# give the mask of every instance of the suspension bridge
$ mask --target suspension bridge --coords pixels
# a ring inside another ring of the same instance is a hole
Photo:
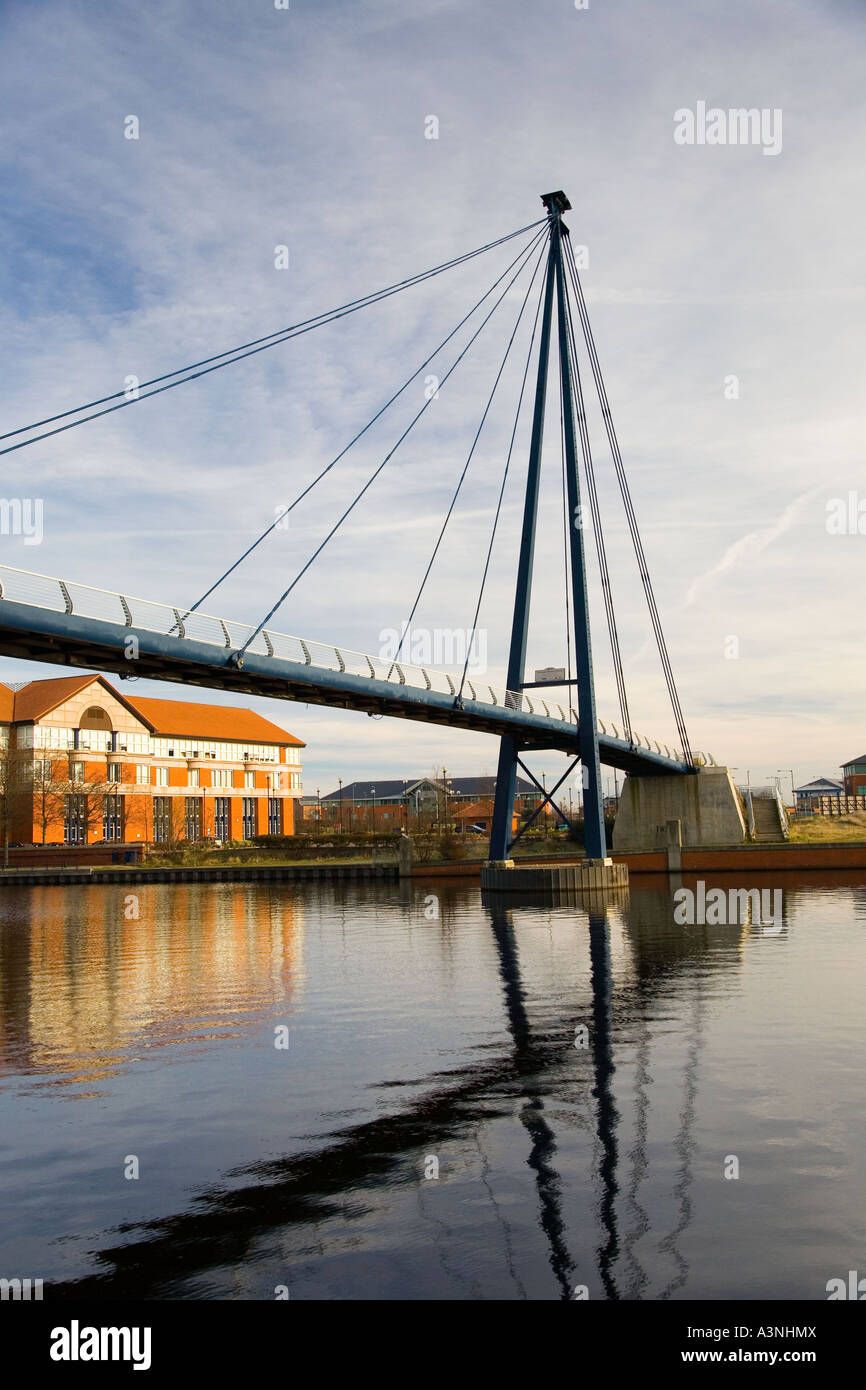
[[[10,453],[151,398],[337,321],[514,241],[519,252],[470,310],[349,442],[195,602],[159,603],[61,578],[0,566],[0,653],[7,656],[353,710],[483,732],[501,739],[490,851],[491,862],[506,863],[512,844],[512,814],[518,766],[539,785],[521,755],[548,748],[570,754],[573,762],[537,808],[550,804],[567,820],[553,797],[579,761],[582,766],[585,841],[588,858],[603,861],[607,853],[600,765],[623,770],[631,779],[690,779],[712,759],[690,747],[575,259],[563,215],[571,206],[562,191],[543,195],[544,217],[459,257],[298,324],[145,382],[133,398],[119,391],[0,435],[0,453]],[[279,632],[272,620],[392,458],[431,402],[429,397],[261,621],[250,626],[204,612],[214,592],[343,459],[347,453],[453,342],[453,359],[437,380],[440,392],[518,282],[527,285],[497,373],[403,632],[410,630],[521,326],[529,340],[473,618],[473,636],[477,629],[505,492],[534,363],[534,392],[521,538],[505,684],[496,687],[470,671],[468,654],[461,672],[445,673],[404,660],[403,637],[394,656],[386,658]],[[677,746],[671,747],[634,730],[628,702],[581,372],[582,357],[592,377],[677,731]],[[550,682],[525,679],[545,419],[552,377],[558,382],[563,505],[568,534],[565,547],[567,664]],[[585,550],[588,530],[594,541],[619,708],[616,720],[599,718],[596,708]],[[587,498],[591,529],[582,521]],[[469,340],[455,351],[464,330]]]

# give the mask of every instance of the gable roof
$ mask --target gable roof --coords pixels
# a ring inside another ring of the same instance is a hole
[[[372,779],[345,784],[342,788],[342,800],[373,801],[373,787],[376,801],[412,796],[417,788],[427,785],[432,788],[437,785],[441,788],[441,782],[434,783],[432,776],[402,779]],[[495,795],[496,776],[480,777],[448,777],[449,796],[465,797],[469,796],[475,798]],[[537,791],[530,782],[519,776],[516,780],[515,795],[522,796],[533,794]],[[322,797],[322,801],[339,800],[341,794],[338,789]]]
[[[95,682],[99,684],[145,724],[155,735],[306,747],[304,742],[251,709],[140,697],[133,699],[115,689],[103,675],[91,673],[77,676],[31,681],[16,692],[0,684],[0,722],[7,718],[3,709],[10,707],[9,721],[28,723],[38,720]]]
[[[134,713],[138,714],[157,736],[217,739],[227,741],[276,744],[304,747],[305,743],[284,729],[250,709],[144,697],[126,698]]]
[[[844,791],[844,783],[835,780],[822,777],[794,789],[796,793],[812,792],[828,788],[834,791]]]
[[[847,760],[840,766],[844,767],[852,764],[861,763],[866,763],[866,753],[858,757]]]
[[[101,675],[91,673],[77,676],[32,681],[14,693],[14,722],[32,722],[43,717],[94,682],[98,682],[124,704],[122,696],[110,686],[109,682]]]

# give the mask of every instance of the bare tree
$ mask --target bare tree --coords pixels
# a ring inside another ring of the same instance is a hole
[[[40,828],[42,846],[46,843],[49,824],[58,819],[62,819],[65,813],[65,798],[69,784],[66,778],[56,776],[54,764],[51,759],[36,759],[33,765],[33,774],[32,789],[34,817]]]
[[[76,798],[70,807],[82,831],[82,843],[87,844],[90,839],[91,831],[100,827],[103,819],[105,795],[116,794],[116,784],[107,782],[100,774],[98,766],[80,762],[71,751],[68,756],[68,775],[58,794],[64,797],[64,815],[67,797]],[[82,770],[80,778],[75,774],[79,766]],[[96,774],[88,778],[88,771]]]
[[[11,827],[22,812],[26,812],[29,795],[28,776],[29,758],[9,745],[9,733],[7,729],[0,747],[0,831],[2,835],[4,867],[8,868]]]

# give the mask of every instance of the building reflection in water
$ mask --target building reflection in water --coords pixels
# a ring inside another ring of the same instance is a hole
[[[541,1228],[560,1298],[571,1298],[592,1264],[605,1298],[671,1297],[687,1286],[689,1269],[680,1247],[693,1216],[694,1133],[704,1036],[705,980],[714,971],[740,968],[748,935],[763,930],[748,922],[722,927],[673,927],[671,883],[655,880],[608,913],[578,906],[566,924],[578,947],[567,951],[570,964],[581,955],[580,933],[588,933],[590,996],[575,997],[579,1016],[592,1019],[589,1047],[577,1074],[584,1075],[595,1134],[595,1209],[599,1235],[589,1237],[563,1196],[556,1133],[544,1101],[561,1079],[566,1047],[561,1030],[533,1026],[520,960],[515,909],[497,904],[486,907],[495,945],[510,1047],[425,1078],[422,1091],[402,1106],[320,1136],[314,1151],[258,1161],[233,1170],[231,1183],[199,1191],[188,1209],[149,1222],[131,1246],[124,1240],[98,1252],[100,1271],[56,1288],[56,1295],[154,1297],[172,1267],[186,1275],[243,1262],[265,1234],[286,1228],[316,1232],[348,1202],[363,1212],[392,1189],[397,1193],[418,1153],[434,1152],[475,1130],[486,1099],[516,1091]],[[261,896],[239,894],[236,887],[221,901],[188,902],[167,921],[151,908],[148,928],[104,916],[92,956],[114,961],[97,980],[79,980],[66,1020],[76,1044],[67,1048],[71,1075],[76,1052],[102,1044],[101,1064],[111,1068],[123,1040],[176,1037],[234,1025],[274,999],[290,999],[302,976],[303,927],[298,905],[279,895],[264,913]],[[649,1170],[648,1150],[653,1079],[653,1007],[677,997],[686,1004],[683,1054],[675,1057],[680,1095],[676,1133],[667,1137],[676,1157],[672,1190],[675,1220],[655,1232],[640,1198]],[[75,940],[81,907],[66,919],[48,925],[31,948],[40,958],[16,966],[33,974],[27,1027],[17,1018],[4,1023],[8,1046],[18,1047],[26,1034],[33,1055],[44,1055],[56,1071],[62,1048],[42,1014],[53,976],[67,969],[71,947],[80,960],[88,954]],[[462,888],[441,895],[442,919],[436,923],[446,960],[452,959],[459,915],[479,908],[477,893]],[[652,1293],[636,1252],[642,1239],[652,1234],[674,1265],[672,1276]],[[617,1094],[617,1050],[627,1038],[633,1095]],[[410,930],[417,919],[418,893],[401,886],[398,899]],[[13,932],[7,965],[14,973],[20,944]],[[622,1110],[630,1119],[632,1143],[624,1148]],[[176,963],[172,954],[180,941],[190,960]],[[121,949],[132,931],[135,950]]]
[[[233,1036],[277,1001],[290,1001],[302,986],[304,923],[302,899],[253,885],[135,885],[135,892],[104,886],[75,888],[39,887],[29,890],[26,914],[5,923],[0,938],[0,1061],[5,1072],[45,1073],[61,1085],[98,1083],[146,1049]]]

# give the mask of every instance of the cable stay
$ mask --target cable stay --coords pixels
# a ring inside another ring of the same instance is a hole
[[[365,425],[359,430],[330,463],[325,466],[321,471],[205,592],[188,610],[186,616],[198,610],[207,599],[280,524],[373,426],[397,400],[414,380],[419,376],[493,293],[526,252],[535,245],[543,234],[539,233],[533,238],[529,248],[524,248],[450,332]]]
[[[626,737],[630,743],[632,736],[620,646],[598,497],[596,481],[575,339],[571,303],[567,293],[567,281],[564,280],[568,329],[568,346],[571,357],[572,378],[576,407],[576,413],[592,520],[594,538],[602,587],[604,605],[620,711]],[[579,519],[574,517],[571,524],[578,525]],[[565,237],[566,246],[571,244]]]
[[[617,478],[659,653],[670,700],[685,761],[691,763],[692,755],[672,668],[638,526],[593,336],[570,238],[565,237],[566,256],[565,261],[576,299],[582,331],[588,354]]]
[[[115,392],[0,435],[0,441],[10,439],[89,410],[93,413],[1,449],[0,455],[11,453],[100,417],[143,401],[283,343],[377,303],[477,257],[546,223],[546,219],[541,219],[458,257],[361,298],[272,333],[149,380],[140,385],[136,396],[129,397],[125,391]],[[93,409],[111,401],[119,402],[102,410]],[[155,390],[141,390],[154,385]]]
[[[410,612],[394,658],[395,663],[399,660],[406,637],[410,634],[413,620],[455,507],[490,410],[540,268],[547,247],[542,246],[516,320],[465,462]]]
[[[514,421],[496,507],[476,605],[470,630],[471,635],[468,644],[455,704],[459,705],[462,700],[462,694],[467,677],[469,659],[478,625],[478,621],[489,569],[519,423],[544,294],[544,287],[542,283],[540,291],[516,409]]]
[[[243,654],[282,605],[306,572],[318,557],[384,469],[431,403],[433,397],[429,397],[424,403],[388,453],[353,499],[337,521],[277,601],[250,635],[235,656],[236,661],[242,660]],[[537,244],[545,234],[541,230],[522,254],[518,268],[481,323],[442,378],[439,384],[440,391],[484,330],[491,319],[528,263]]]
[[[567,661],[566,671],[569,702],[569,719],[573,717],[574,710],[573,699],[572,631],[571,614],[570,583],[569,522],[566,471],[565,425],[564,416],[564,402],[560,391],[560,444],[563,523],[564,589],[564,602],[566,633]]]

